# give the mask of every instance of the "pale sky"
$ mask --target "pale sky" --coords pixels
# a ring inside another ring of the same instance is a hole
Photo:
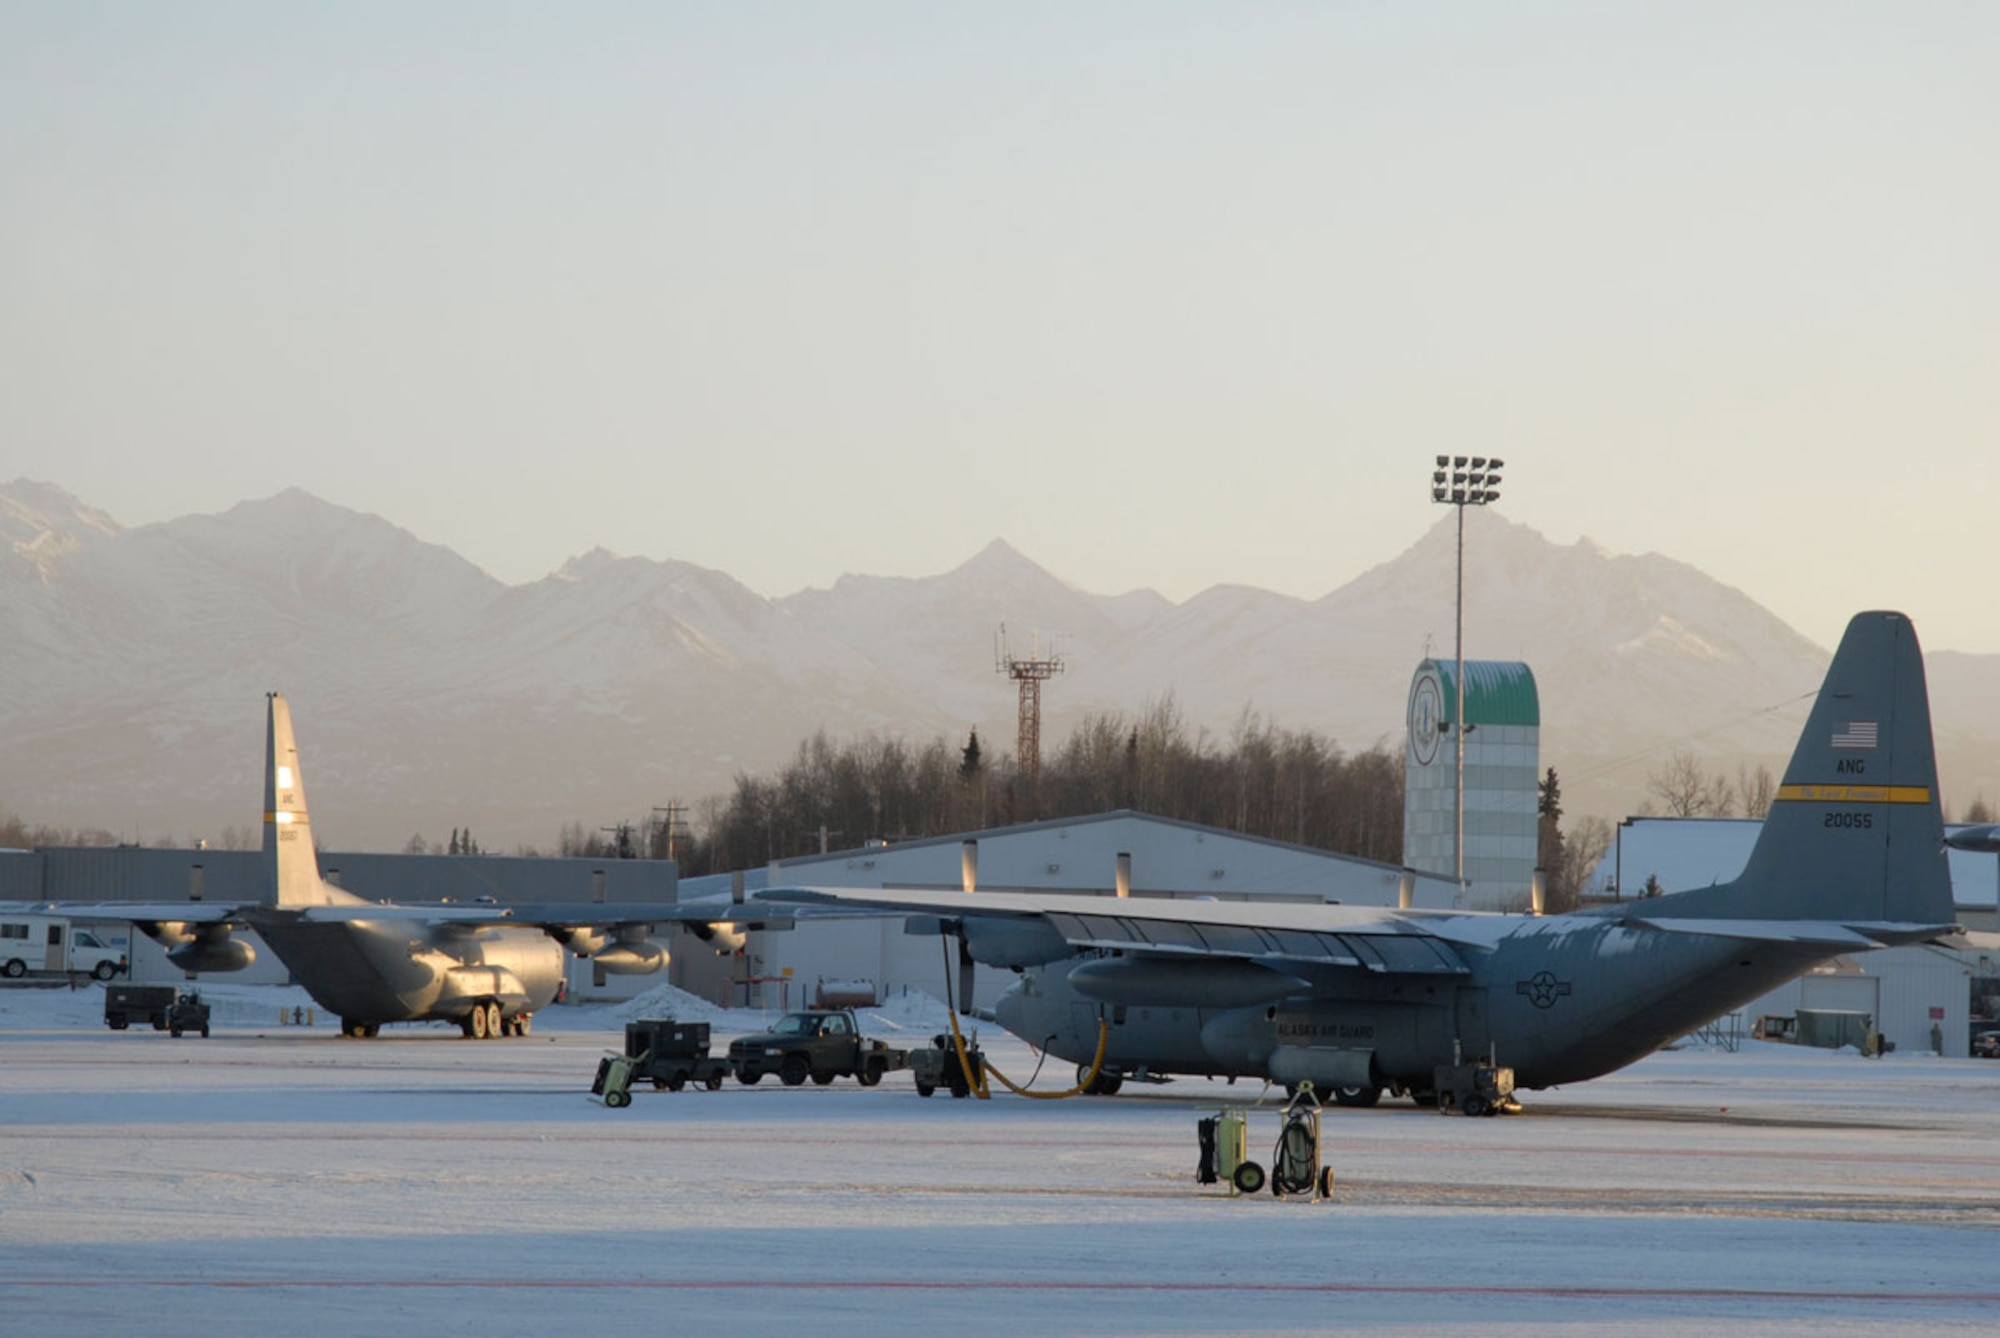
[[[724,569],[767,596],[828,584],[842,572],[931,575],[999,537],[1085,590],[1155,589],[1178,600],[1221,582],[1317,597],[1396,555],[1447,513],[1427,498],[1435,453],[1507,458],[1500,512],[1564,544],[1586,534],[1616,552],[1666,552],[1735,585],[1828,647],[1857,608],[1906,609],[1931,647],[2000,652],[1992,478],[2000,443],[2000,5],[1977,3],[743,3],[0,3],[0,476],[52,481],[133,526],[301,487],[450,547],[506,582],[535,580],[591,546]]]

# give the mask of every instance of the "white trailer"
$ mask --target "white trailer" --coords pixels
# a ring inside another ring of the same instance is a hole
[[[12,980],[34,975],[86,974],[105,982],[129,970],[127,954],[122,944],[86,927],[74,924],[65,917],[0,911],[0,975]]]

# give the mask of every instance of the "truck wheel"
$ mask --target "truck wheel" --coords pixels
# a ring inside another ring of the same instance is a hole
[[[100,961],[92,970],[93,977],[100,982],[110,980],[116,975],[117,969],[116,965],[109,961]]]
[[[716,1091],[722,1088],[724,1081],[724,1074],[720,1071],[710,1072],[705,1081],[707,1090]]]
[[[883,1076],[883,1071],[880,1066],[871,1064],[860,1071],[855,1075],[858,1082],[863,1086],[872,1087],[879,1084]]]
[[[1466,1096],[1461,1104],[1461,1110],[1465,1116],[1476,1118],[1492,1114],[1492,1104],[1484,1097],[1475,1093]]]
[[[171,1038],[178,1039],[182,1036],[182,1030],[178,1025],[170,1026],[169,1033]]]
[[[741,1084],[747,1086],[757,1084],[763,1075],[760,1070],[742,1070],[737,1073],[738,1080]]]
[[[1381,1088],[1370,1086],[1360,1087],[1334,1087],[1333,1092],[1334,1103],[1340,1106],[1361,1108],[1372,1107],[1378,1104],[1382,1094]]]
[[[683,1090],[687,1079],[686,1071],[676,1071],[657,1085],[676,1092]]]
[[[20,959],[10,958],[5,962],[3,970],[6,977],[17,979],[25,975],[26,971],[25,962]]]
[[[787,1087],[795,1087],[803,1084],[811,1072],[809,1062],[804,1055],[787,1055],[782,1062],[779,1072],[781,1082]]]
[[[936,1090],[936,1084],[921,1079],[916,1081],[916,1090],[919,1096],[927,1098],[933,1095]]]
[[[209,1024],[205,1022],[201,1027],[200,1034],[203,1039],[210,1038],[210,1028]]]
[[[114,1030],[124,1030],[128,1028],[129,1024],[129,1019],[122,1016],[107,1019],[109,1027]]]
[[[831,1084],[838,1075],[833,1071],[814,1071],[811,1076],[815,1085],[825,1086]]]

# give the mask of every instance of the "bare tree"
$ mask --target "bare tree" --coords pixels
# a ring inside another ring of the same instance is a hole
[[[1736,784],[1736,792],[1741,801],[1745,818],[1762,819],[1767,816],[1776,791],[1776,783],[1768,766],[1760,764],[1752,774],[1746,766],[1739,766]]]
[[[1660,770],[1650,773],[1647,778],[1647,793],[1663,807],[1666,816],[1683,818],[1701,816],[1730,817],[1735,805],[1735,789],[1725,777],[1706,773],[1692,754],[1684,750],[1676,750]]]

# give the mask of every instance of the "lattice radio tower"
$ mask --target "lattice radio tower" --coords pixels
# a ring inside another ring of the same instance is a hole
[[[1042,656],[1038,637],[1034,652],[1028,659],[1010,656],[1006,641],[1006,630],[1003,623],[996,639],[996,671],[1006,674],[1018,683],[1019,695],[1016,765],[1031,788],[1038,782],[1040,759],[1041,684],[1064,669],[1063,658],[1052,651],[1046,656]]]

